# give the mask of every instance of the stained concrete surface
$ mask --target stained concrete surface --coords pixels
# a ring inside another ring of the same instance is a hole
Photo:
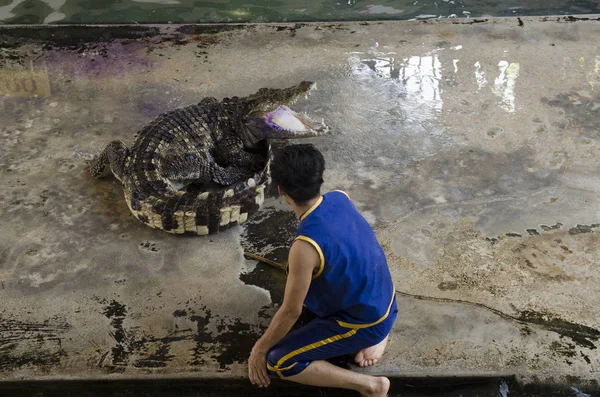
[[[293,107],[326,120],[333,134],[310,140],[324,152],[327,163],[325,190],[345,189],[374,228],[387,254],[397,289],[400,313],[384,361],[366,372],[402,376],[517,376],[518,381],[598,386],[600,319],[600,219],[598,150],[600,143],[600,20],[592,16],[583,18],[536,18],[370,23],[208,26],[113,27],[0,30],[1,49],[0,194],[0,371],[3,380],[42,379],[122,379],[152,377],[242,379],[245,375],[245,359],[279,304],[285,275],[242,256],[245,249],[283,262],[296,222],[272,191],[261,213],[242,227],[211,237],[179,237],[145,227],[128,212],[120,184],[114,179],[92,180],[85,163],[113,139],[131,140],[136,131],[164,111],[196,102],[205,96],[242,96],[264,86],[285,87],[306,79],[318,82],[319,90]]]

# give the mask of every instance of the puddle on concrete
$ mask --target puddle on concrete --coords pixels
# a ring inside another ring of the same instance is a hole
[[[491,90],[496,96],[500,98],[499,106],[503,109],[510,113],[514,113],[516,110],[516,96],[515,89],[520,67],[519,63],[513,62],[509,62],[505,60],[500,60],[498,63],[499,75],[494,80],[493,85],[490,86]],[[478,60],[474,65],[475,70],[474,72],[477,85],[477,91],[480,91],[489,85],[485,70],[484,69]]]
[[[299,223],[291,210],[279,209],[271,206],[266,202],[265,207],[244,225],[244,231],[241,237],[241,244],[244,250],[267,258],[268,259],[282,263],[287,260],[287,254],[292,243],[296,235],[296,231]]]
[[[429,111],[439,112],[443,109],[442,90],[440,83],[442,76],[442,65],[437,54],[418,56],[402,57],[395,53],[380,53],[371,58],[360,57],[360,63],[357,64],[355,58],[350,59],[355,75],[360,78],[370,78],[373,72],[378,78],[388,78],[398,85],[402,96],[406,98],[407,102],[421,108],[425,106]]]
[[[406,120],[408,124],[429,119],[435,119],[441,116],[444,105],[443,94],[445,85],[451,87],[458,84],[452,75],[458,73],[460,61],[459,51],[463,49],[462,45],[449,46],[447,42],[440,42],[438,48],[424,54],[407,56],[395,52],[391,52],[380,49],[378,44],[367,54],[359,52],[350,53],[349,63],[353,74],[359,80],[371,80],[375,77],[386,80],[393,85],[390,89],[395,89],[399,98],[404,99],[399,107],[411,117]],[[483,65],[478,60],[472,67],[478,92],[484,93],[483,89],[488,86],[492,93],[499,98],[498,106],[508,112],[513,114],[516,110],[516,85],[520,70],[520,63],[501,59],[496,66],[487,64]],[[486,74],[497,75],[490,84]]]
[[[437,53],[433,52],[427,54],[407,56],[381,49],[378,44],[367,53],[349,53],[348,63],[350,71],[359,89],[363,85],[371,91],[365,98],[378,94],[378,106],[374,106],[370,99],[357,111],[367,118],[388,118],[392,126],[391,133],[398,129],[404,128],[415,134],[433,135],[441,133],[440,129],[435,127],[435,120],[440,116],[444,105],[442,96],[443,90],[441,85],[443,67]]]
[[[240,274],[240,280],[247,285],[254,285],[269,291],[272,302],[276,304],[282,304],[284,294],[286,279],[286,275],[282,272],[274,269],[269,265],[262,263],[258,263],[252,271]]]
[[[244,251],[252,253],[282,264],[286,264],[290,246],[295,238],[298,222],[292,210],[279,203],[272,185],[271,190],[266,192],[267,198],[265,205],[252,219],[245,223],[240,242]],[[257,263],[254,267],[240,273],[240,280],[247,285],[253,285],[268,290],[271,296],[271,301],[275,304],[280,304],[283,300],[286,276],[282,271],[275,269],[269,265],[249,259],[250,264]]]

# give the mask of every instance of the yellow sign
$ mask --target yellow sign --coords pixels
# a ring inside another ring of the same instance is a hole
[[[0,96],[17,97],[46,97],[50,95],[50,87],[47,73],[43,72],[4,70],[0,70]]]

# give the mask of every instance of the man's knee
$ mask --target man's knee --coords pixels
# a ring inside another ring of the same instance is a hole
[[[268,366],[275,367],[282,356],[282,352],[276,346],[268,351],[267,356],[267,362]]]
[[[309,365],[310,361],[303,362],[299,362],[292,360],[281,361],[284,356],[288,353],[284,349],[275,347],[270,350],[267,354],[267,369],[272,376],[276,376],[283,379],[287,377],[295,375],[299,373]]]
[[[284,353],[279,348],[275,347],[268,351],[267,356],[267,369],[270,375],[270,376],[283,378],[283,374],[279,369],[278,365],[277,365]]]

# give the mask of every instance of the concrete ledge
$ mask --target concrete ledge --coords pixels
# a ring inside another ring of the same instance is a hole
[[[276,396],[283,392],[288,396],[347,396],[349,392],[333,389],[306,387],[275,379],[268,389],[260,389],[250,386],[247,382],[232,380],[225,382],[221,380],[199,380],[166,379],[164,380],[142,380],[132,381],[124,380],[102,381],[65,381],[19,382],[0,383],[0,392],[7,397],[48,397],[69,395],[104,396],[108,393],[118,392],[120,396],[175,396],[181,397],[196,396],[200,393],[204,396],[238,395],[259,396]],[[478,395],[503,395],[539,397],[552,395],[556,397],[573,396],[574,389],[582,395],[600,392],[598,387],[588,386],[581,390],[554,384],[536,385],[521,385],[511,377],[482,377],[430,378],[392,377],[391,382],[390,396],[445,396],[449,393],[457,393],[465,396]]]

